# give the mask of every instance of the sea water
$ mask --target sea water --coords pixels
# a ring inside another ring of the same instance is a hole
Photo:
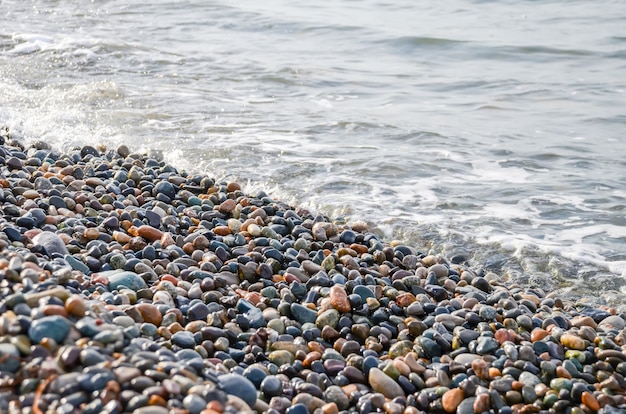
[[[123,143],[138,151],[161,151],[166,161],[186,171],[204,173],[221,180],[238,180],[248,192],[260,191],[342,221],[364,221],[388,240],[394,239],[498,273],[506,279],[598,303],[620,304],[626,295],[626,1],[488,0],[411,1],[343,0],[310,3],[281,0],[123,1],[119,0],[33,1],[2,0],[0,35],[0,124],[25,143],[43,139],[62,151],[73,146],[102,144],[112,148]]]

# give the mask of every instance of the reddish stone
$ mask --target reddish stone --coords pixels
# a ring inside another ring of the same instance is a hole
[[[346,291],[339,285],[333,285],[330,290],[330,300],[331,306],[341,312],[346,313],[350,312],[351,308],[350,302],[349,302]]]
[[[151,242],[155,241],[160,240],[163,235],[163,232],[151,226],[147,225],[143,225],[137,228],[137,235]]]
[[[162,316],[160,312],[157,307],[151,304],[147,303],[140,303],[135,306],[136,310],[140,313],[144,321],[144,322],[151,323],[157,326],[160,326],[162,320]]]
[[[455,412],[457,408],[464,398],[464,393],[462,389],[458,388],[454,388],[445,392],[442,397],[442,404],[443,408],[446,412],[451,413]]]
[[[513,338],[509,331],[505,328],[501,328],[496,331],[495,335],[494,335],[496,340],[501,344],[502,344],[507,341],[513,342]]]

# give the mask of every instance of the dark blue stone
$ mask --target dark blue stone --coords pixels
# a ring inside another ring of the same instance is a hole
[[[10,241],[21,241],[22,237],[22,236],[21,232],[17,229],[12,227],[6,227],[4,230],[5,234],[6,234]]]
[[[41,318],[32,322],[28,331],[28,334],[31,342],[36,344],[40,342],[43,338],[48,337],[54,339],[59,344],[61,344],[69,334],[71,327],[71,323],[66,318],[56,315]]]
[[[304,404],[299,403],[294,405],[286,409],[285,413],[288,414],[309,414],[308,410]]]
[[[253,406],[256,402],[257,396],[256,388],[252,382],[243,376],[236,374],[228,374],[218,377],[218,384],[222,390],[229,394],[237,396],[246,402],[249,406]]]
[[[23,217],[19,217],[16,221],[16,224],[20,227],[24,227],[28,229],[32,228],[35,224],[34,218],[26,216],[21,216]]]
[[[364,373],[366,377],[368,377],[370,369],[373,368],[378,368],[379,362],[378,358],[377,358],[373,356],[368,356],[364,358],[363,363],[363,373]]]
[[[171,200],[175,199],[176,195],[176,189],[172,184],[167,181],[159,181],[153,188],[152,192],[155,197],[159,194],[163,194]]]
[[[171,340],[172,343],[183,348],[191,348],[195,347],[196,343],[193,333],[186,331],[178,331],[172,335]]]

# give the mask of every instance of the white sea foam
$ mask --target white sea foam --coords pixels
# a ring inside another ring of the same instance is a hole
[[[473,176],[467,177],[470,179],[484,181],[498,181],[512,183],[526,183],[532,174],[522,168],[516,167],[502,167],[500,164],[506,160],[500,160],[492,161],[483,159],[472,162],[473,171],[472,172]]]
[[[322,213],[365,220],[389,238],[404,234],[432,238],[433,249],[476,248],[478,258],[492,253],[509,254],[539,269],[542,259],[571,261],[584,271],[624,275],[624,156],[622,68],[614,62],[623,25],[614,17],[626,13],[623,3],[605,0],[592,10],[583,3],[568,4],[568,15],[563,17],[563,2],[494,2],[488,16],[474,11],[457,12],[462,3],[456,0],[431,6],[400,0],[392,6],[369,0],[358,3],[330,2],[312,8],[297,2],[277,8],[277,2],[228,4],[198,1],[188,8],[146,2],[134,5],[135,19],[117,1],[81,8],[71,3],[5,0],[9,24],[0,29],[0,126],[8,124],[13,135],[28,142],[43,138],[62,150],[81,144],[129,145],[136,151],[162,150],[166,161],[186,171],[202,171],[218,179],[241,180],[252,192],[257,190]],[[500,24],[512,17],[538,11],[541,19],[524,20],[523,33],[517,24]],[[478,17],[485,20],[482,31],[473,24]],[[493,105],[499,111],[475,111]],[[549,35],[557,31],[568,35],[557,38]]]

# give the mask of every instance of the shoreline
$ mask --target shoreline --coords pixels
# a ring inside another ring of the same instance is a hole
[[[87,146],[60,155],[43,142],[26,149],[13,142],[2,142],[2,217],[0,221],[0,397],[0,412],[90,412],[181,413],[259,412],[289,414],[355,412],[419,413],[520,412],[614,413],[626,411],[626,308],[583,307],[536,288],[505,283],[496,273],[472,269],[438,255],[427,255],[411,246],[382,240],[361,223],[338,225],[326,217],[295,208],[264,194],[247,195],[236,182],[216,182],[208,176],[185,174],[155,158],[133,153],[125,145],[110,151]]]

